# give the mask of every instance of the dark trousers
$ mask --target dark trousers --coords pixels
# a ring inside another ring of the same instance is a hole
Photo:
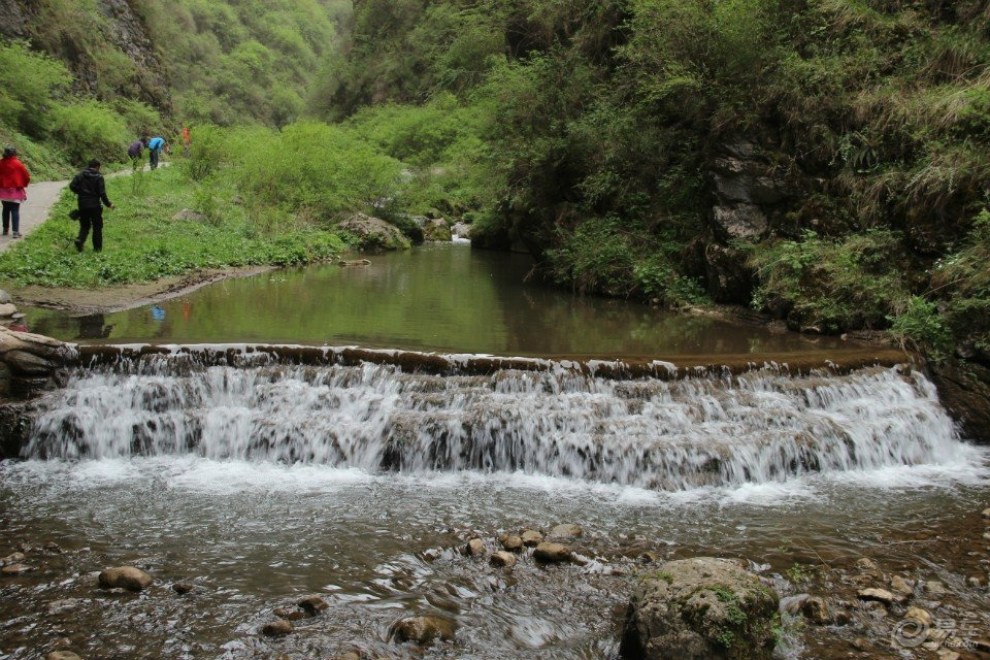
[[[92,228],[92,242],[94,251],[99,252],[102,250],[103,240],[102,232],[103,228],[103,210],[102,206],[98,208],[89,209],[80,209],[80,229],[76,244],[80,250],[84,246],[91,228]]]
[[[156,169],[159,164],[160,151],[153,149],[151,149],[149,155],[149,161],[150,169]]]
[[[2,230],[5,235],[11,228],[14,233],[19,233],[19,212],[20,202],[2,201]]]

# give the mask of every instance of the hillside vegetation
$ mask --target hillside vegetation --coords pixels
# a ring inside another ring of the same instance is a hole
[[[709,299],[750,305],[783,318],[794,328],[824,332],[892,328],[899,336],[945,350],[954,341],[989,356],[987,274],[979,259],[987,249],[987,183],[990,172],[990,12],[982,2],[863,0],[603,0],[486,2],[365,0],[355,6],[349,42],[332,60],[316,85],[327,119],[337,119],[386,102],[423,106],[445,97],[458,111],[476,115],[485,174],[471,194],[481,242],[523,244],[542,260],[547,276],[582,291],[648,298],[670,305],[694,304]]]
[[[329,49],[334,46],[340,17],[350,11],[346,0],[15,0],[0,0],[0,10],[6,18],[0,29],[0,134],[5,144],[16,144],[31,169],[39,176],[64,176],[93,156],[108,162],[124,162],[126,145],[140,135],[160,134],[173,138],[181,125],[217,124],[222,125],[262,124],[278,127],[301,116],[312,79]]]
[[[990,9],[976,0],[509,0],[364,0],[352,3],[323,0],[40,0],[0,0],[0,8],[15,9],[0,46],[0,133],[21,145],[36,170],[53,171],[93,154],[120,160],[129,135],[192,123],[196,136],[188,171],[198,204],[211,214],[225,196],[241,195],[248,219],[275,227],[301,222],[330,231],[340,214],[363,209],[405,226],[411,213],[472,221],[478,247],[523,247],[536,256],[544,276],[577,291],[643,299],[673,307],[723,302],[747,305],[805,331],[887,330],[942,355],[952,349],[990,364],[987,184],[990,166]]]

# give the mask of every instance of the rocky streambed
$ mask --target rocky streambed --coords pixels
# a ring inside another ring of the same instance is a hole
[[[270,574],[265,596],[248,596],[224,578],[225,573],[261,569],[236,552],[215,558],[226,570],[192,571],[169,552],[134,559],[124,566],[110,565],[137,550],[126,537],[113,547],[91,545],[64,529],[62,542],[45,541],[26,528],[8,539],[0,571],[0,652],[9,658],[208,657],[325,657],[341,659],[427,657],[509,657],[544,652],[553,657],[654,658],[913,657],[949,660],[983,657],[990,649],[987,637],[987,545],[983,523],[990,525],[990,511],[970,515],[970,535],[895,541],[928,549],[914,561],[880,555],[809,560],[808,552],[779,550],[770,556],[697,557],[690,547],[597,533],[574,524],[501,530],[443,530],[435,540],[448,541],[422,549],[424,539],[411,540],[360,589],[329,585],[309,593]],[[952,557],[930,554],[935,547]],[[513,603],[528,603],[514,613]]]

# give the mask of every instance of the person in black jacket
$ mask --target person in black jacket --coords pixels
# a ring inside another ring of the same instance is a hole
[[[74,242],[77,251],[82,251],[91,227],[93,248],[96,253],[102,251],[103,207],[114,208],[106,194],[105,181],[100,171],[101,165],[100,161],[94,159],[88,163],[88,167],[80,172],[74,177],[69,185],[70,190],[77,195],[80,226],[78,237]]]

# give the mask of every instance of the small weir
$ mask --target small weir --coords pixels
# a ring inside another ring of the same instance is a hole
[[[116,458],[136,456],[190,455],[211,459],[313,464],[378,472],[418,473],[440,471],[517,472],[668,491],[777,482],[802,475],[953,462],[966,450],[925,375],[906,365],[792,371],[784,365],[687,371],[666,363],[598,363],[378,352],[380,363],[388,356],[395,364],[359,363],[343,351],[294,348],[123,349],[103,347],[82,357],[90,366],[73,371],[66,387],[41,403],[25,458]],[[429,371],[408,370],[410,364],[433,364]]]

